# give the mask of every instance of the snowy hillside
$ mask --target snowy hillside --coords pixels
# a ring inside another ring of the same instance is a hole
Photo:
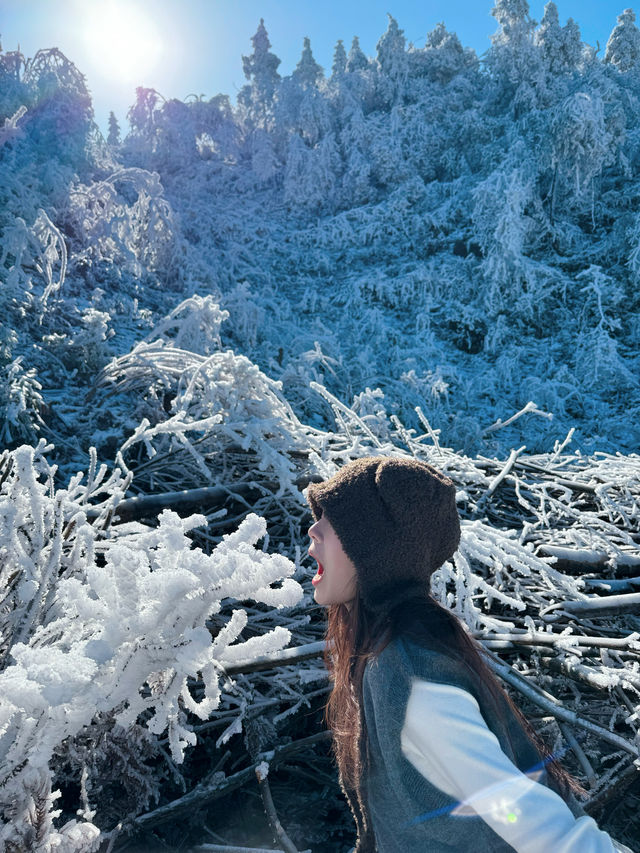
[[[483,63],[440,25],[429,34],[425,49],[408,46],[394,19],[380,39],[376,58],[366,58],[355,40],[348,53],[339,42],[331,72],[316,65],[308,42],[292,76],[281,79],[262,23],[243,62],[248,80],[234,109],[225,95],[189,102],[165,101],[154,90],[140,90],[131,112],[132,133],[120,144],[104,144],[92,124],[90,100],[80,73],[56,51],[43,52],[26,64],[18,54],[3,54],[1,118],[7,120],[2,155],[3,315],[12,321],[3,336],[2,410],[9,416],[4,441],[34,436],[41,418],[45,435],[77,445],[78,462],[91,440],[106,459],[140,420],[129,404],[87,411],[82,397],[111,356],[124,354],[186,296],[211,294],[230,315],[221,329],[222,346],[244,353],[283,386],[298,415],[320,426],[332,418],[308,387],[311,379],[322,382],[346,404],[398,414],[408,426],[420,428],[414,409],[418,404],[447,444],[471,452],[498,452],[525,443],[530,451],[545,451],[575,426],[574,445],[585,452],[638,449],[638,288],[640,229],[638,222],[638,32],[631,11],[622,14],[602,59],[582,41],[573,21],[560,28],[554,3],[537,28],[523,11],[527,4],[503,2],[496,5],[497,34]],[[499,431],[489,430],[531,402],[540,410]],[[11,124],[22,104],[28,111]]]
[[[577,571],[551,569],[551,558],[589,554],[600,572],[638,571],[640,463],[640,35],[632,10],[623,11],[603,53],[583,43],[574,20],[561,27],[554,2],[536,24],[523,0],[495,0],[493,46],[481,59],[438,23],[421,49],[409,44],[392,16],[372,58],[338,41],[331,70],[318,66],[307,39],[296,71],[284,77],[262,21],[242,62],[247,82],[233,105],[227,95],[168,102],[156,91],[139,88],[124,140],[114,119],[106,141],[93,122],[91,100],[82,71],[54,47],[32,57],[0,52],[0,442],[0,554],[0,679],[11,697],[0,710],[0,805],[8,819],[0,838],[18,850],[36,824],[24,815],[43,812],[38,832],[73,851],[100,843],[94,824],[111,831],[129,806],[131,819],[203,781],[196,759],[182,775],[178,768],[198,726],[221,726],[207,748],[214,754],[241,730],[257,693],[277,707],[270,737],[307,702],[303,687],[324,679],[318,661],[268,683],[242,675],[239,700],[218,667],[322,638],[322,614],[313,608],[302,552],[308,518],[301,489],[366,452],[414,454],[446,469],[456,482],[467,536],[460,557],[440,578],[439,595],[481,634],[530,629],[558,594],[579,601],[586,595]],[[611,636],[632,636],[624,653],[634,657],[636,618],[628,614]],[[51,784],[64,789],[63,817],[53,827]],[[607,655],[593,663],[607,690],[615,681]],[[127,766],[125,792],[107,793],[118,773]],[[638,704],[616,694],[620,719]],[[291,712],[276,704],[286,691],[296,699]],[[632,744],[635,728],[625,719],[624,744]],[[610,707],[596,710],[602,735]],[[87,758],[101,736],[105,752]],[[71,821],[80,801],[82,822]]]

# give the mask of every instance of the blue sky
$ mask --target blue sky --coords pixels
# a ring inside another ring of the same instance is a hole
[[[263,16],[275,54],[282,60],[279,70],[283,75],[291,72],[299,60],[304,36],[309,36],[315,59],[329,71],[336,41],[342,38],[348,51],[353,36],[358,34],[363,51],[373,56],[378,39],[387,27],[387,12],[395,16],[408,41],[422,47],[427,33],[440,21],[457,33],[463,44],[483,53],[490,45],[490,37],[497,25],[490,13],[493,0],[415,0],[263,0],[0,0],[0,35],[4,51],[19,49],[30,58],[40,48],[59,47],[87,78],[98,123],[105,131],[109,110],[114,110],[123,129],[127,110],[134,100],[136,85],[156,88],[165,98],[185,98],[192,93],[209,97],[222,92],[234,97],[244,83],[241,56],[251,51],[250,39]],[[580,26],[583,40],[594,45],[599,41],[601,57],[618,14],[628,5],[628,0],[556,0],[561,23],[571,16]],[[541,20],[545,0],[529,0],[532,18]],[[112,34],[114,16],[127,24]]]

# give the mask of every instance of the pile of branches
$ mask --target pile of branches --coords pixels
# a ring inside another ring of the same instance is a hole
[[[513,451],[507,460],[467,457],[443,447],[421,411],[424,432],[416,435],[391,415],[383,434],[379,414],[367,420],[317,385],[316,389],[333,410],[337,426],[335,433],[306,432],[315,445],[312,453],[294,452],[298,488],[321,475],[311,462],[317,452],[325,477],[350,459],[367,454],[404,455],[426,460],[448,474],[457,485],[463,535],[458,553],[433,576],[433,594],[464,621],[485,651],[490,665],[531,719],[542,738],[588,791],[584,807],[619,839],[634,843],[633,793],[621,800],[639,770],[638,714],[640,702],[640,459],[600,454],[588,458],[567,452],[571,435],[547,455],[526,455],[524,447]],[[329,826],[339,796],[320,712],[330,686],[322,660],[324,616],[312,601],[311,567],[298,557],[296,561],[305,596],[286,622],[292,633],[291,649],[228,669],[230,691],[209,721],[197,727],[199,739],[216,746],[208,774],[184,793],[131,820],[128,827],[159,834],[179,816],[201,808],[204,832],[222,846],[256,841],[235,824],[228,835],[220,810],[221,799],[238,791],[259,793],[275,840],[282,849],[338,849],[338,840],[349,843],[348,814],[337,828]],[[331,805],[305,816],[301,799],[317,796],[322,785]],[[298,528],[288,530],[301,550],[309,517],[297,510]],[[279,798],[272,798],[266,771],[283,767]],[[301,791],[300,778],[311,773],[317,784]],[[316,846],[332,833],[333,846]],[[252,619],[269,618],[254,608]]]
[[[307,531],[310,519],[303,492],[309,482],[327,478],[350,460],[366,455],[405,456],[426,460],[454,479],[463,532],[458,553],[433,576],[433,594],[460,617],[482,645],[492,666],[548,743],[589,792],[585,805],[614,835],[633,844],[632,792],[616,818],[609,804],[635,781],[639,757],[637,716],[640,703],[640,460],[635,456],[570,453],[571,433],[548,454],[531,456],[521,447],[504,460],[467,456],[444,447],[421,409],[415,410],[423,431],[408,429],[375,398],[350,408],[315,381],[308,386],[334,426],[323,429],[301,422],[287,399],[287,387],[270,379],[246,357],[220,349],[219,329],[226,316],[211,298],[194,297],[182,304],[144,341],[105,367],[94,385],[90,407],[113,418],[139,416],[138,425],[120,445],[111,480],[93,452],[86,484],[79,475],[60,491],[43,446],[4,459],[0,484],[7,532],[17,511],[23,531],[0,543],[6,552],[6,595],[0,601],[4,657],[0,677],[10,684],[19,664],[38,685],[46,675],[48,694],[61,703],[82,688],[83,704],[75,727],[58,726],[56,714],[33,692],[34,720],[15,701],[0,726],[0,767],[7,792],[20,782],[24,812],[6,811],[5,818],[20,823],[20,837],[65,838],[66,850],[183,848],[185,843],[209,849],[276,844],[282,849],[335,850],[353,841],[352,821],[339,792],[321,712],[330,687],[323,661],[324,611],[313,602]],[[55,683],[55,667],[38,668],[54,647],[93,668],[69,677],[64,689]],[[132,592],[145,601],[149,591],[164,623],[161,642],[145,623],[145,607],[130,604]],[[100,692],[93,671],[101,673],[110,700],[91,712],[91,698]],[[489,429],[497,430],[536,409],[532,404]],[[41,731],[48,750],[39,754],[28,733]],[[264,586],[278,574],[300,590]],[[208,565],[230,576],[222,592]],[[185,656],[182,625],[188,625],[190,656]],[[28,725],[16,741],[18,713]],[[135,643],[123,633],[128,624],[138,632]],[[225,652],[204,665],[219,643]],[[262,553],[254,545],[267,527]],[[60,813],[50,810],[60,792]],[[65,600],[78,610],[65,614]],[[160,568],[172,583],[160,583]]]

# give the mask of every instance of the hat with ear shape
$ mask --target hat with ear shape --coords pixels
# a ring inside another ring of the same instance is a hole
[[[414,459],[398,457],[365,457],[350,462],[331,478],[323,482],[308,485],[307,498],[315,520],[326,516],[337,535],[347,555],[355,565],[360,593],[366,606],[374,612],[388,611],[395,605],[415,595],[428,593],[431,574],[453,555],[459,544],[460,526],[455,497],[455,485],[450,479],[427,463]]]

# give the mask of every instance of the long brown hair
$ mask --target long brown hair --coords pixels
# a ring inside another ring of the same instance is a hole
[[[360,779],[366,768],[366,729],[362,708],[362,680],[367,661],[378,655],[393,638],[400,635],[428,648],[447,653],[465,665],[478,691],[492,703],[499,716],[503,717],[505,701],[514,713],[528,737],[538,751],[554,786],[563,797],[570,793],[584,795],[585,791],[573,777],[553,758],[524,715],[514,703],[484,660],[478,644],[467,632],[455,614],[442,606],[430,595],[411,597],[385,616],[376,617],[364,605],[360,596],[356,596],[350,607],[344,604],[333,605],[328,608],[328,623],[326,637],[325,660],[333,685],[325,710],[326,723],[333,733],[333,749],[343,787],[358,792]]]

